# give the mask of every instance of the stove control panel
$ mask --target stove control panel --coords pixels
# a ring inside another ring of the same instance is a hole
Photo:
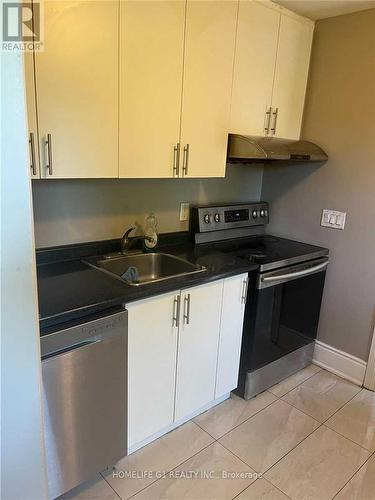
[[[198,233],[228,229],[233,229],[237,228],[264,225],[269,222],[269,208],[267,202],[255,202],[257,203],[217,206],[209,206],[193,207],[191,220],[192,222],[192,231]]]

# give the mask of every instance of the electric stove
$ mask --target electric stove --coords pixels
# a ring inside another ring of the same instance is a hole
[[[247,261],[258,266],[256,272],[249,275],[249,284],[245,312],[237,393],[246,399],[250,398],[272,386],[311,363],[318,326],[329,251],[325,248],[268,234],[265,229],[270,217],[269,205],[265,201],[244,204],[193,206],[191,217],[191,231],[198,252],[205,253],[205,248],[215,248],[218,260],[222,254],[232,253],[233,258]]]

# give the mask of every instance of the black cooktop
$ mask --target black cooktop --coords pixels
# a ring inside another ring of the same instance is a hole
[[[238,258],[243,259],[250,263],[258,264],[260,272],[283,267],[300,262],[311,260],[328,254],[328,249],[296,241],[269,235],[258,235],[224,242],[216,242],[214,245],[219,253],[230,253],[234,255]]]

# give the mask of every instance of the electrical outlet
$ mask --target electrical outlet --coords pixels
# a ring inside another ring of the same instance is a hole
[[[321,222],[321,226],[330,228],[343,230],[345,226],[346,217],[346,213],[327,209],[323,209],[322,213]]]
[[[187,203],[183,202],[185,203],[180,203],[180,221],[188,221],[189,219],[189,203]]]

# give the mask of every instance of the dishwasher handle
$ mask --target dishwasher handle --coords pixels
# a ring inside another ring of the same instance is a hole
[[[54,352],[49,352],[51,353],[46,354],[41,357],[42,361],[73,351],[96,343],[100,341],[96,340],[93,340],[91,341],[87,341],[81,342],[77,344],[69,346],[70,347],[63,348]]]
[[[110,314],[106,314],[98,318],[93,317],[81,323],[46,334],[41,336],[41,354],[42,360],[47,358],[47,356],[56,356],[70,350],[79,349],[90,343],[98,342],[105,339],[114,337],[127,335],[127,311],[123,309],[117,310]]]

